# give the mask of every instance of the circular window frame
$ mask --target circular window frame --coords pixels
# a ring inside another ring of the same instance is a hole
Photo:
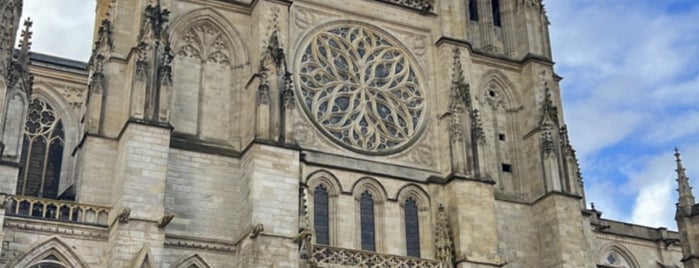
[[[309,30],[299,38],[296,47],[296,54],[293,61],[295,94],[298,102],[304,111],[304,116],[331,142],[351,151],[362,154],[376,156],[382,156],[394,154],[402,152],[416,143],[420,140],[429,124],[430,112],[430,98],[426,79],[423,69],[414,53],[402,42],[393,35],[387,31],[369,24],[357,21],[349,20],[338,20],[319,25]],[[369,150],[355,146],[346,142],[335,136],[322,125],[312,114],[311,108],[306,103],[300,77],[300,73],[303,56],[306,55],[306,50],[317,35],[323,32],[327,32],[342,27],[359,27],[370,30],[389,42],[392,46],[400,51],[412,68],[418,86],[417,90],[422,94],[422,106],[421,114],[417,120],[417,123],[411,136],[406,138],[404,142],[386,149],[378,150]]]

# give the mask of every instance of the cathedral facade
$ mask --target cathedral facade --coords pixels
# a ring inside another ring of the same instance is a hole
[[[22,0],[0,0],[0,89],[1,117],[0,206],[0,267],[181,267],[185,268],[248,267],[699,267],[699,211],[677,152],[679,199],[677,217],[679,232],[603,219],[601,211],[586,208],[582,177],[561,111],[560,77],[554,72],[548,30],[549,20],[540,0],[97,0],[94,47],[88,63],[30,52],[31,21],[21,24]],[[19,49],[13,48],[15,32],[22,31]]]

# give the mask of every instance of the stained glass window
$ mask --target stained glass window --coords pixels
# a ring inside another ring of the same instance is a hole
[[[329,245],[329,208],[328,203],[329,203],[327,190],[322,184],[315,189],[313,197],[313,213],[314,227],[316,239],[316,243],[318,244]]]
[[[57,198],[64,143],[64,134],[63,125],[60,118],[55,114],[51,106],[44,101],[39,99],[32,99],[29,104],[24,133],[22,156],[20,162],[19,178],[16,192],[20,195],[34,196],[46,198]]]
[[[361,234],[361,249],[369,251],[375,251],[375,234],[374,211],[374,203],[372,195],[367,191],[366,191],[361,194],[360,201],[360,212]]]
[[[416,257],[420,257],[420,246],[419,227],[418,210],[417,206],[416,201],[410,198],[405,201],[404,208],[404,216],[407,253],[408,256]]]

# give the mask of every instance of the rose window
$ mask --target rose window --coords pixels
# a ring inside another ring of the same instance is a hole
[[[297,70],[297,83],[304,108],[308,115],[322,131],[332,139],[350,149],[373,153],[389,153],[402,149],[414,138],[421,128],[425,110],[424,92],[414,62],[411,57],[383,34],[362,26],[343,26],[329,27],[310,37],[302,46],[303,52]]]

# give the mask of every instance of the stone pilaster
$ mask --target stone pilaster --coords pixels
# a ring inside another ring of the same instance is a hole
[[[250,251],[262,254],[257,257],[243,260],[243,267],[289,267],[298,263],[298,247],[293,241],[299,231],[298,225],[299,219],[299,192],[300,164],[298,151],[266,145],[256,144],[251,146],[243,157],[244,178],[249,188],[249,197],[243,217],[249,217],[248,227],[242,229],[259,229],[252,239],[243,243],[241,251]]]
[[[448,202],[448,210],[451,217],[450,222],[453,231],[456,267],[501,267],[502,261],[498,249],[498,239],[493,182],[476,181],[460,178],[454,178],[447,186],[447,194],[450,198]]]
[[[539,240],[539,265],[542,267],[560,267],[565,268],[584,267],[588,267],[586,254],[592,250],[584,233],[584,220],[581,212],[579,208],[579,197],[572,196],[556,193],[550,193],[535,202],[532,208],[533,217],[536,228],[535,235]]]
[[[128,267],[139,255],[145,248],[151,255],[147,258],[156,265],[161,262],[162,247],[164,239],[164,231],[159,226],[164,216],[164,203],[170,134],[171,128],[132,122],[128,122],[120,137],[117,152],[115,176],[113,182],[112,214],[110,218],[111,227],[109,239],[109,249],[107,263],[107,267]]]

